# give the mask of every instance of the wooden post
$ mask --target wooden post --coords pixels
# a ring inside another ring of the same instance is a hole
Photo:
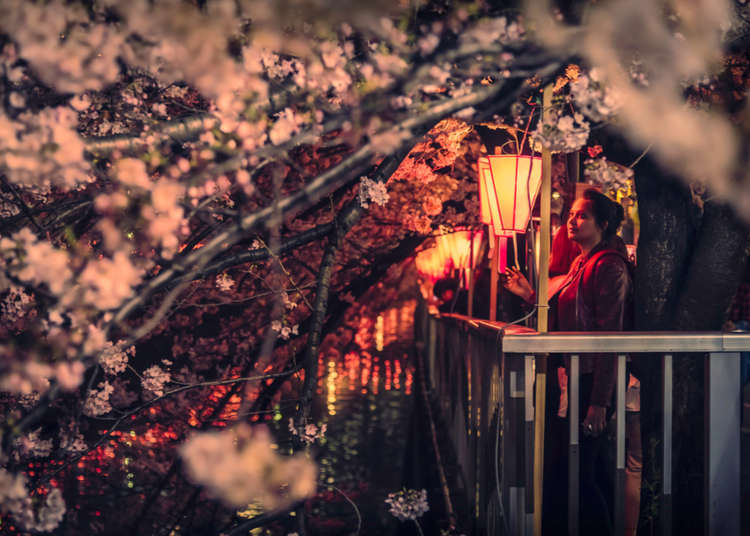
[[[543,148],[542,155],[542,179],[540,203],[540,213],[541,219],[540,226],[539,283],[537,289],[537,330],[541,333],[546,333],[548,329],[548,287],[551,223],[551,154],[549,150]],[[546,356],[537,356],[536,365],[536,405],[534,413],[534,480],[533,484],[534,498],[534,536],[541,536],[542,532],[543,463],[544,459],[544,436],[546,401],[546,375],[547,363]],[[549,120],[552,101],[552,86],[548,85],[544,90],[542,103],[543,109],[543,119]]]

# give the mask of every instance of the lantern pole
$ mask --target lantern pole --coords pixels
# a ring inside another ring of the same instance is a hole
[[[500,237],[491,232],[490,235],[490,240],[492,241],[493,245],[490,267],[491,272],[490,287],[490,300],[489,321],[495,321],[496,319],[497,299],[498,287],[498,274],[500,249],[499,245]]]
[[[467,283],[468,287],[468,293],[467,314],[469,317],[473,317],[473,308],[474,286],[474,240],[475,234],[473,228],[470,231],[469,261],[468,259],[469,267],[469,275]]]
[[[537,330],[541,333],[546,333],[548,329],[548,288],[551,223],[551,152],[547,149],[542,149],[542,177],[540,207],[540,221],[539,283],[537,289]],[[542,509],[544,453],[544,438],[546,403],[546,381],[547,361],[546,356],[536,356],[536,406],[534,414],[535,423],[534,432],[534,465],[533,470],[534,514],[534,536],[542,536]],[[542,120],[551,121],[552,86],[548,85],[544,88],[542,103]]]

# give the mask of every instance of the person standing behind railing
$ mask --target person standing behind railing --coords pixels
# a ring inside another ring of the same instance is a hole
[[[566,331],[621,331],[632,329],[632,310],[633,288],[631,269],[627,257],[613,246],[616,242],[616,233],[625,215],[621,206],[595,190],[589,189],[571,207],[567,225],[568,237],[579,245],[581,253],[573,262],[566,276],[551,283],[552,287],[550,325],[551,330]],[[584,354],[580,358],[580,407],[583,432],[580,447],[580,534],[603,536],[611,533],[611,520],[604,494],[598,483],[597,474],[603,471],[601,452],[606,441],[605,430],[608,409],[611,409],[616,375],[616,361],[610,356],[593,356]],[[553,479],[545,493],[545,503],[547,497],[558,498],[557,505],[546,505],[542,528],[546,534],[565,534],[567,530],[566,509],[563,505],[567,504],[567,482]],[[535,293],[528,281],[519,271],[509,268],[503,283],[506,288],[532,304],[535,300]],[[567,426],[564,432],[550,438],[555,443],[549,451],[559,454],[551,465],[558,465],[558,474],[565,474],[567,466]],[[569,371],[569,358],[565,364]]]

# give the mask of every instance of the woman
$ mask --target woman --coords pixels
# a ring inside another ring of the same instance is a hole
[[[595,190],[586,190],[571,208],[567,224],[568,237],[580,246],[581,252],[572,263],[567,275],[550,283],[550,329],[561,331],[622,331],[632,328],[632,304],[633,286],[629,263],[622,251],[616,233],[624,218],[624,212],[621,206]],[[608,411],[611,407],[616,376],[616,362],[613,356],[582,354],[580,358],[580,405],[582,428],[580,448],[580,469],[581,503],[580,522],[581,534],[605,535],[611,533],[611,523],[606,500],[598,481],[601,476],[600,459]],[[550,438],[553,443],[550,450],[553,459],[548,461],[554,474],[545,488],[545,534],[566,534],[567,488],[567,436],[567,426],[552,427],[560,430]],[[510,268],[503,283],[506,288],[530,302],[534,301],[534,291],[521,273]],[[554,413],[562,417],[567,415],[567,401],[561,396],[561,403]],[[566,369],[570,362],[566,357]]]

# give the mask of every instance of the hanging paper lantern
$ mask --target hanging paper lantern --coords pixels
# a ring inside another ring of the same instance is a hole
[[[489,165],[489,174],[485,163],[479,168],[485,170],[483,174],[492,224],[497,235],[510,232],[525,233],[541,184],[542,166],[540,157],[536,157],[521,155],[491,155],[486,158]]]

